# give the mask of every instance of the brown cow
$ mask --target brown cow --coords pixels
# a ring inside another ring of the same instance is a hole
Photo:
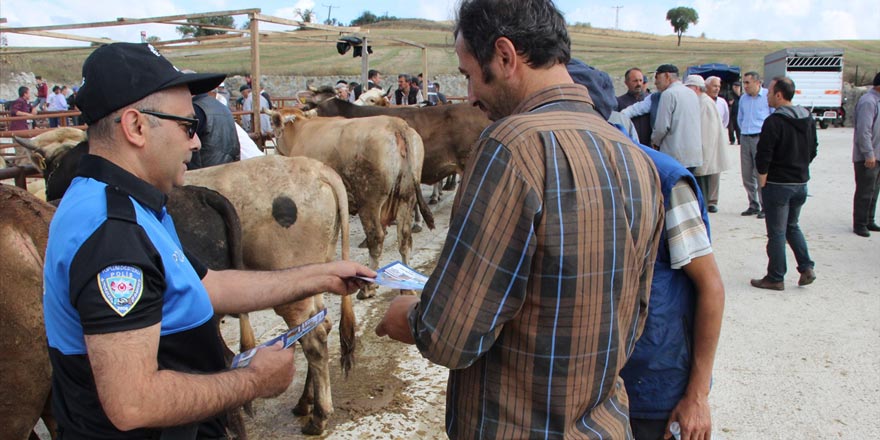
[[[306,156],[319,160],[336,170],[344,181],[350,197],[350,211],[357,211],[363,225],[370,256],[370,267],[376,269],[382,252],[386,227],[396,220],[398,235],[398,248],[403,262],[408,264],[412,243],[412,213],[417,204],[429,227],[433,229],[433,217],[420,191],[419,182],[423,152],[421,140],[416,132],[401,119],[383,116],[365,119],[349,120],[341,118],[305,117],[299,109],[282,109],[267,112],[272,116],[276,139],[276,152],[286,156]],[[373,296],[376,289],[362,289],[358,298]]]
[[[0,364],[0,429],[3,433],[2,437],[15,440],[27,439],[43,411],[49,408],[49,397],[51,386],[51,373],[44,322],[42,302],[43,284],[43,262],[48,236],[49,224],[55,208],[21,189],[6,185],[0,185],[0,267]],[[48,417],[48,412],[43,418],[54,437],[54,420]]]
[[[347,118],[357,118],[381,115],[395,116],[404,119],[422,138],[425,154],[420,183],[431,185],[438,183],[445,177],[456,173],[461,174],[466,166],[479,135],[491,122],[481,110],[468,104],[460,104],[420,107],[391,107],[357,106],[345,101],[334,98],[321,101],[317,96],[318,103],[315,109],[317,116],[341,116]],[[434,193],[439,200],[438,188]]]

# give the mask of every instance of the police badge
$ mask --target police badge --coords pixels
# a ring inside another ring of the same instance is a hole
[[[143,286],[143,274],[141,269],[134,266],[116,265],[107,267],[98,274],[98,281],[100,290],[105,301],[116,313],[123,317],[132,309],[142,296]]]

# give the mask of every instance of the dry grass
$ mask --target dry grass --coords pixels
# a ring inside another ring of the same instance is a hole
[[[861,40],[799,42],[728,41],[683,37],[681,47],[677,47],[675,35],[663,36],[641,33],[571,26],[572,55],[615,76],[621,76],[626,69],[637,66],[649,71],[661,63],[674,63],[682,69],[690,65],[716,62],[741,66],[743,71],[754,70],[763,71],[763,56],[786,47],[833,47],[845,49],[845,80],[852,81],[857,65],[860,77],[870,77],[880,69],[880,50],[875,41]],[[457,61],[454,53],[451,23],[420,20],[399,20],[369,27],[369,35],[374,52],[370,57],[370,65],[384,72],[417,72],[422,70],[422,54],[420,49],[394,42],[394,38],[415,41],[428,47],[429,67],[432,74],[456,73]],[[361,58],[351,58],[351,52],[341,57],[335,50],[335,35],[320,31],[298,31],[272,35],[261,46],[261,73],[269,75],[354,75],[360,72]],[[12,48],[0,52],[0,57],[10,72],[35,72],[55,82],[77,83],[80,79],[80,65],[93,48],[66,49],[46,49],[27,54],[9,54],[22,48]],[[163,49],[166,55],[180,68],[236,74],[249,73],[250,67],[248,39],[243,38],[240,45],[202,45],[216,49]],[[323,38],[325,42],[307,42],[294,37]]]

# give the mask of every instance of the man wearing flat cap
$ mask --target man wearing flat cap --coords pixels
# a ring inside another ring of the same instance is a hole
[[[201,147],[191,97],[215,88],[225,76],[216,74],[183,74],[148,44],[117,43],[97,48],[83,64],[83,82],[76,102],[88,127],[90,154],[83,157],[51,223],[44,268],[44,311],[52,373],[52,406],[61,439],[226,438],[224,411],[259,397],[275,396],[288,387],[294,373],[293,352],[278,345],[258,350],[248,367],[226,372],[221,342],[212,318],[215,313],[248,312],[304,298],[324,290],[347,295],[358,288],[353,276],[375,273],[357,263],[337,262],[269,273],[234,271],[211,271],[183,250],[165,205],[167,192],[181,183],[191,155]]]
[[[700,117],[700,104],[696,95],[680,82],[678,69],[675,65],[665,64],[657,68],[654,79],[658,91],[662,92],[651,138],[652,142],[656,149],[673,157],[682,165],[692,171],[703,163],[701,140]]]

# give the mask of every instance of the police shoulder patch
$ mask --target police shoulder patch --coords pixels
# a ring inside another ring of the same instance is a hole
[[[116,265],[107,267],[99,273],[97,277],[100,291],[104,300],[119,316],[123,317],[132,310],[142,296],[143,288],[143,273],[141,269],[135,266],[123,265]]]

